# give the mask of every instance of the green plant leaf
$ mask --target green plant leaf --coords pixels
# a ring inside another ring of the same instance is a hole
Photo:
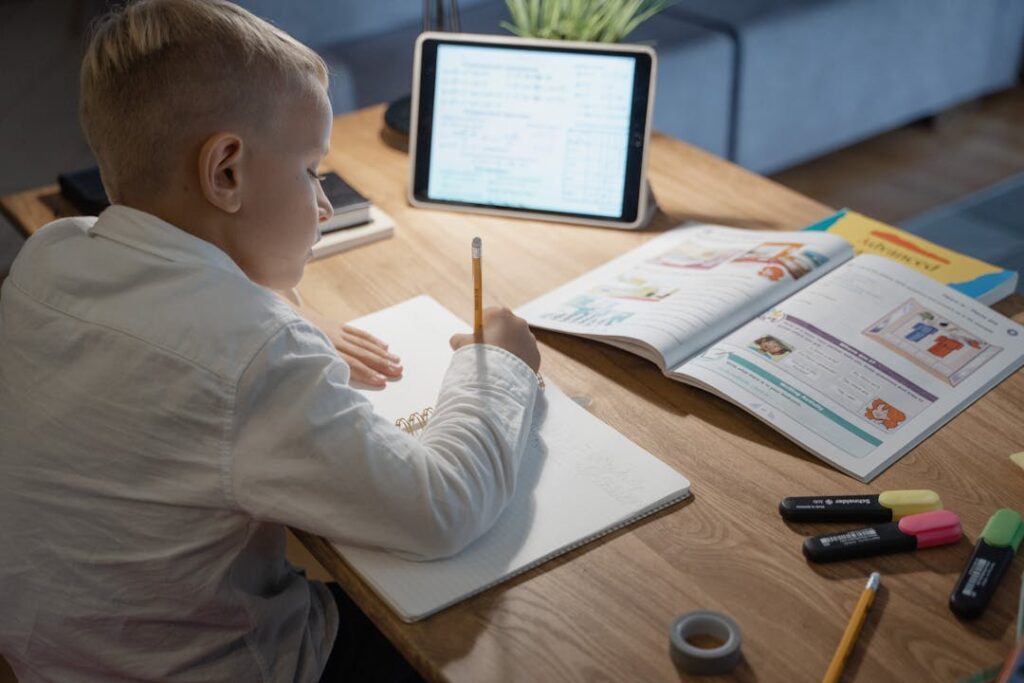
[[[512,22],[502,22],[502,27],[520,36],[585,41],[616,42],[622,40],[644,22],[679,0],[505,0]]]
[[[507,21],[501,21],[499,26],[513,34],[517,35],[520,37],[526,37],[518,26],[511,23]]]
[[[642,13],[633,19],[627,27],[622,37],[624,38],[634,30],[641,24],[656,14],[675,3],[673,2],[665,2]]]
[[[522,36],[526,26],[526,13],[524,0],[506,0],[506,5],[513,23],[506,22],[502,22],[501,26],[513,33]]]
[[[610,31],[614,36],[614,40],[618,41],[623,37],[625,29],[633,16],[635,16],[646,0],[628,0],[619,10],[616,14],[613,21],[610,26]]]
[[[529,0],[529,29],[532,35],[539,35],[542,28],[541,19],[541,0]]]

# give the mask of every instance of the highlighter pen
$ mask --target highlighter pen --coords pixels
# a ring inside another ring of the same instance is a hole
[[[956,542],[962,535],[960,520],[955,513],[945,510],[936,510],[907,516],[898,521],[876,526],[807,538],[803,545],[803,553],[809,561],[821,563],[874,556],[878,555],[916,550]]]
[[[942,509],[942,503],[937,493],[931,490],[894,490],[870,495],[806,496],[784,498],[779,505],[779,512],[785,520],[793,522],[882,522],[896,521],[908,515]]]
[[[1024,521],[1019,513],[1010,509],[1003,508],[995,512],[984,527],[971,556],[959,578],[949,598],[949,607],[957,617],[968,619],[979,617],[986,608],[1024,538]]]

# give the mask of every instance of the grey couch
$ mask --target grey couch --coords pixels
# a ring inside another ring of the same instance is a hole
[[[760,172],[773,172],[1014,83],[1019,73],[1024,32],[1024,0],[681,0],[628,37],[630,41],[653,43],[658,53],[659,63],[654,121],[657,129]],[[319,50],[332,68],[331,100],[337,113],[396,98],[409,92],[413,43],[422,26],[420,0],[301,0],[285,3],[274,0],[240,0],[240,4],[265,17]],[[461,0],[462,29],[467,32],[504,33],[498,24],[509,17],[503,0]]]

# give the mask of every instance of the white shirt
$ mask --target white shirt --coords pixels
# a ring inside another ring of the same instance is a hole
[[[45,681],[317,681],[337,631],[338,614],[326,586],[306,580],[285,561],[285,526],[292,525],[342,542],[382,547],[424,559],[453,554],[491,527],[511,495],[532,418],[537,377],[521,360],[497,347],[474,345],[456,351],[443,386],[428,440],[416,441],[373,412],[368,402],[348,386],[349,370],[326,337],[270,291],[250,281],[224,252],[147,213],[116,205],[96,219],[70,217],[50,224],[26,242],[0,295],[0,648],[22,683]],[[477,366],[488,366],[487,384],[480,380]]]

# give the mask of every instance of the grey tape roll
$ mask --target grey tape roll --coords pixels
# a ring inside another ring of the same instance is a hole
[[[741,633],[736,623],[729,617],[720,613],[709,611],[697,611],[684,614],[674,621],[670,630],[670,652],[673,660],[679,668],[688,673],[699,674],[722,674],[734,669],[741,656]],[[701,648],[688,643],[686,639],[696,635],[708,635],[720,640],[724,643],[716,648]]]

